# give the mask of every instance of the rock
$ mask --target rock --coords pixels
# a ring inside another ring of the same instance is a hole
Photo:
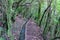
[[[29,20],[29,21],[26,25],[25,36],[25,40],[43,40],[43,39],[40,32],[41,32],[40,29],[36,24],[36,22],[35,24],[33,20]]]

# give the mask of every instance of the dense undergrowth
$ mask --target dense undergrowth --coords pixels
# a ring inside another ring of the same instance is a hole
[[[31,16],[31,18],[35,20],[36,24],[40,26],[39,27],[43,29],[43,33],[44,37],[42,37],[46,40],[46,38],[45,38],[48,33],[50,34],[50,39],[48,40],[52,40],[54,38],[55,39],[56,38],[58,40],[57,38],[59,38],[60,36],[60,0],[3,0],[5,1],[0,0],[0,4],[2,4],[0,6],[2,6],[2,12],[1,12],[3,15],[4,16],[0,18],[1,19],[1,23],[2,21],[4,25],[3,25],[5,29],[7,34],[9,35],[7,36],[11,36],[11,40],[13,40],[13,36],[12,36],[10,31],[11,29],[11,27],[15,20],[15,17],[18,15],[23,15],[24,18],[29,18],[27,17]],[[0,38],[0,40],[5,40],[2,38]],[[1,31],[1,27],[0,29]],[[3,10],[3,8],[4,8],[4,9]]]

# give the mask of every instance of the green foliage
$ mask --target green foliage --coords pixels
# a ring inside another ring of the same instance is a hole
[[[60,6],[60,1],[59,0],[55,1],[57,0],[52,1],[51,6],[51,12],[52,10],[51,14],[49,14],[50,16],[51,18],[48,17],[48,13],[49,13],[48,9],[46,11],[42,20],[41,25],[39,23],[39,19],[40,21],[42,17],[45,10],[48,6],[49,2],[46,1],[48,0],[40,0],[39,2],[36,0],[31,1],[33,0],[23,0],[20,2],[20,6],[18,6],[18,7],[14,9],[12,8],[12,4],[15,2],[19,2],[19,0],[15,0],[14,2],[14,0],[10,0],[9,4],[10,2],[8,9],[9,7],[7,16],[9,20],[9,24],[7,25],[10,25],[9,28],[11,27],[11,16],[13,12],[14,16],[14,19],[18,13],[19,15],[19,11],[21,15],[22,14],[25,18],[28,14],[31,14],[32,12],[32,17],[36,22],[37,23],[42,27],[43,27],[43,30],[46,30],[42,32],[46,33],[45,36],[48,32],[48,30],[49,30],[51,35],[51,40],[54,36],[54,32],[56,28],[56,24],[59,22],[58,19],[60,16],[60,8],[59,10]],[[30,3],[30,6],[26,6],[26,4],[27,2]],[[25,6],[21,6],[21,5],[25,5]],[[46,22],[49,21],[50,18],[50,22]],[[57,31],[59,31],[60,32],[58,28]],[[57,27],[59,28],[58,25]],[[40,7],[40,8],[39,9],[39,7]],[[28,11],[27,12],[27,10],[28,10]],[[52,26],[52,24],[53,24],[53,25]],[[54,27],[53,28],[53,26],[54,26]],[[50,28],[51,29],[49,29],[49,28]],[[56,34],[55,33],[55,35],[56,35]]]
[[[7,32],[9,36],[11,37],[11,40],[13,40],[15,38],[12,36],[10,31],[11,31],[12,21],[11,19],[12,17],[15,18],[17,14],[18,15],[18,14],[22,14],[24,18],[25,17],[26,18],[28,15],[32,14],[32,19],[34,19],[36,23],[38,23],[38,25],[40,25],[40,27],[42,27],[43,28],[43,30],[46,30],[42,32],[45,32],[46,34],[43,34],[43,35],[46,35],[48,33],[48,29],[51,35],[50,36],[51,36],[51,40],[54,37],[54,34],[55,36],[60,36],[59,32],[60,32],[60,27],[59,26],[60,26],[60,24],[59,24],[59,17],[60,17],[60,0],[53,0],[50,6],[51,7],[51,10],[52,11],[50,15],[51,18],[48,17],[48,14],[50,11],[48,11],[48,9],[45,11],[46,8],[48,7],[49,2],[47,2],[47,0],[40,0],[38,1],[38,0],[7,0],[5,6],[6,6],[6,15],[7,15],[7,22],[6,22],[8,26],[8,32]],[[42,17],[43,16],[43,18],[41,24],[39,24],[40,21]],[[15,5],[12,9],[13,3],[17,2]],[[2,30],[2,28],[0,28],[0,34]],[[57,30],[57,33],[55,34],[55,30]],[[1,40],[3,40],[3,38],[0,38]],[[49,21],[50,18],[50,22],[46,22]],[[44,14],[44,11],[45,11],[45,14]],[[57,28],[56,28],[56,25],[57,25]],[[19,4],[17,4],[19,2]],[[29,3],[29,5],[27,5]],[[45,15],[43,16],[43,14]],[[15,6],[18,5],[18,6]],[[29,2],[27,3],[27,2]],[[49,29],[49,28],[51,28]],[[47,37],[45,36],[45,37]],[[16,8],[17,7],[17,8]],[[47,25],[47,26],[46,26]]]
[[[0,40],[6,40],[2,37],[0,37]]]

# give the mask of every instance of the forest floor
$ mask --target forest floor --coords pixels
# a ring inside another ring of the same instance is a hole
[[[26,18],[23,18],[22,15],[18,15],[17,17],[16,15],[15,21],[12,25],[11,30],[10,30],[12,34],[11,34],[14,38],[14,40],[44,40],[43,37],[43,33],[42,35],[43,31],[42,28],[41,28],[35,23],[33,19],[29,19],[29,20],[24,26],[22,25],[26,22]],[[12,40],[10,38],[12,37],[8,37],[8,36],[5,32],[2,36],[3,38],[7,40]],[[49,39],[49,36],[48,37]]]
[[[36,25],[36,23],[34,22],[34,20],[31,19],[26,23],[25,27],[24,27],[25,29],[22,29],[23,24],[27,21],[21,15],[17,16],[14,23],[13,24],[11,30],[13,36],[14,36],[14,40],[43,40],[43,37],[42,37],[42,30],[40,29],[40,27],[38,27],[38,25]],[[10,37],[7,37],[7,35],[5,35],[7,39],[6,40],[11,40]],[[20,32],[22,32],[21,34]],[[25,31],[25,33],[24,32]],[[25,35],[24,34],[25,34]],[[25,38],[25,39],[24,39]]]

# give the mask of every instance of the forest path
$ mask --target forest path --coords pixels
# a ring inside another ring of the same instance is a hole
[[[25,19],[20,15],[16,17],[14,24],[13,24],[11,31],[14,37],[14,40],[43,40],[43,38],[42,37],[41,34],[42,34],[42,30],[40,30],[40,28],[36,25],[36,23],[34,23],[34,20],[31,19],[27,22],[27,24],[22,28],[22,26],[26,22]],[[22,33],[20,33],[21,31]],[[24,36],[26,36],[24,37]],[[25,28],[25,29],[24,29]],[[25,32],[24,31],[25,31]],[[20,39],[19,39],[20,38]],[[25,39],[24,39],[25,38]]]

